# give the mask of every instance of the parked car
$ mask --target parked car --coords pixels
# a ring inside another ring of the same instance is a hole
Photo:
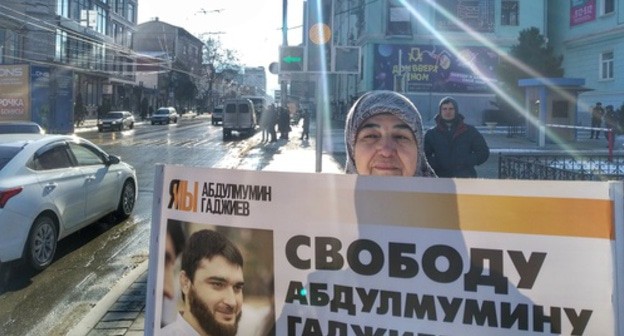
[[[127,111],[112,111],[105,114],[102,118],[98,119],[97,123],[98,131],[101,132],[105,130],[123,130],[124,128],[133,129],[135,121],[133,114]]]
[[[171,107],[160,107],[151,117],[151,124],[153,125],[157,123],[162,124],[177,123],[179,116],[175,108]]]
[[[256,115],[253,102],[248,99],[230,99],[225,101],[224,105],[223,128],[223,139],[226,139],[230,137],[232,131],[236,131],[240,133],[252,134],[255,130],[257,125]]]
[[[223,106],[218,106],[214,108],[212,113],[211,118],[212,125],[216,125],[223,122]]]
[[[137,198],[137,183],[135,169],[115,155],[110,155],[92,143],[79,137],[68,135],[8,134],[0,136],[0,269],[4,263],[24,258],[35,270],[45,269],[53,261],[58,241],[72,233],[112,213],[123,220],[131,215]]]
[[[45,130],[41,126],[35,122],[29,121],[0,121],[0,134],[30,133],[31,134],[45,134]]]

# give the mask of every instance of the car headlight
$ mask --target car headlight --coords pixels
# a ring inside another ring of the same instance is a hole
[[[115,120],[113,121],[112,122],[113,125],[118,123],[120,121]]]
[[[97,120],[97,125],[101,125],[103,123],[102,120]]]

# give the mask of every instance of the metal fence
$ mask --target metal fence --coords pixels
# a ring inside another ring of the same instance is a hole
[[[609,157],[608,155],[592,154],[573,155],[566,153],[540,153],[506,154],[501,153],[499,156],[499,164],[498,173],[499,179],[556,180],[624,180],[624,156],[617,156]]]

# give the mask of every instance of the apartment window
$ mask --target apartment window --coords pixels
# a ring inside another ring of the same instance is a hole
[[[106,34],[107,30],[107,12],[104,8],[99,6],[95,6],[96,13],[97,13],[95,30],[100,33],[104,35]]]
[[[116,0],[115,12],[119,14],[122,14],[125,6],[125,1],[123,0]]]
[[[409,10],[399,2],[394,0],[390,0],[388,3],[387,24],[386,35],[391,36],[412,36],[412,32],[411,17]]]
[[[129,47],[127,48],[132,48],[133,36],[133,32],[129,30],[127,30],[126,33],[126,40],[124,44],[124,46]]]
[[[600,57],[600,80],[609,80],[614,78],[614,51],[608,51],[602,53]]]
[[[74,1],[70,2],[70,18],[80,21],[81,19],[81,12],[84,10],[89,10],[89,4],[87,0],[76,0],[78,1]]]
[[[603,14],[609,14],[614,12],[615,8],[615,0],[603,0]]]
[[[501,11],[501,25],[506,26],[519,26],[519,1],[514,1],[516,0],[511,1],[503,0],[501,6],[502,4]]]
[[[68,63],[68,39],[67,32],[59,30],[58,29],[56,33],[55,56],[55,61],[61,63]]]
[[[57,14],[63,17],[69,18],[69,0],[57,0]]]
[[[97,70],[102,70],[102,71],[106,70],[105,67],[105,49],[104,45],[100,44],[94,44],[92,49],[94,64],[94,68]]]
[[[126,19],[131,22],[133,23],[137,23],[135,21],[135,5],[130,3],[128,3],[127,8],[127,14]]]
[[[0,64],[11,64],[22,63],[21,59],[18,54],[21,49],[21,41],[18,34],[11,30],[0,28]]]

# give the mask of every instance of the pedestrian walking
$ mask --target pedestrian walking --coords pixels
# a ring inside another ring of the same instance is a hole
[[[605,128],[610,129],[613,136],[619,133],[619,124],[618,117],[615,110],[614,109],[613,105],[608,105],[606,106],[605,107],[604,120],[604,124]],[[605,138],[609,139],[608,138],[608,133],[610,132],[605,132]]]
[[[464,123],[464,116],[459,113],[459,108],[456,100],[450,97],[444,97],[439,104],[439,111],[435,118],[436,125],[425,133],[425,152],[428,161],[438,177],[477,177],[475,166],[482,164],[489,158],[490,150],[483,136],[474,126]]]
[[[285,107],[281,107],[279,112],[278,115],[278,127],[280,134],[280,139],[283,139],[288,140],[289,136],[289,132],[291,131],[290,122],[290,114],[287,108]]]
[[[602,120],[605,112],[602,106],[602,102],[597,102],[592,110],[591,117],[591,130],[590,139],[598,139],[599,137],[600,130],[594,130],[594,128],[598,128],[602,127]]]
[[[262,138],[261,142],[263,143],[269,141],[269,122],[270,124],[269,117],[270,117],[268,111],[270,107],[265,110],[265,112],[260,115],[260,120],[259,124],[261,132]]]
[[[277,136],[275,127],[278,121],[277,111],[277,107],[273,104],[268,107],[263,115],[262,120],[266,123],[264,126],[264,130],[268,133],[267,137],[267,141],[272,142],[277,141]],[[264,133],[263,135],[263,143],[264,141]]]
[[[301,140],[308,140],[309,138],[310,118],[310,114],[308,110],[304,108],[301,112],[301,116],[303,120],[302,129]]]

